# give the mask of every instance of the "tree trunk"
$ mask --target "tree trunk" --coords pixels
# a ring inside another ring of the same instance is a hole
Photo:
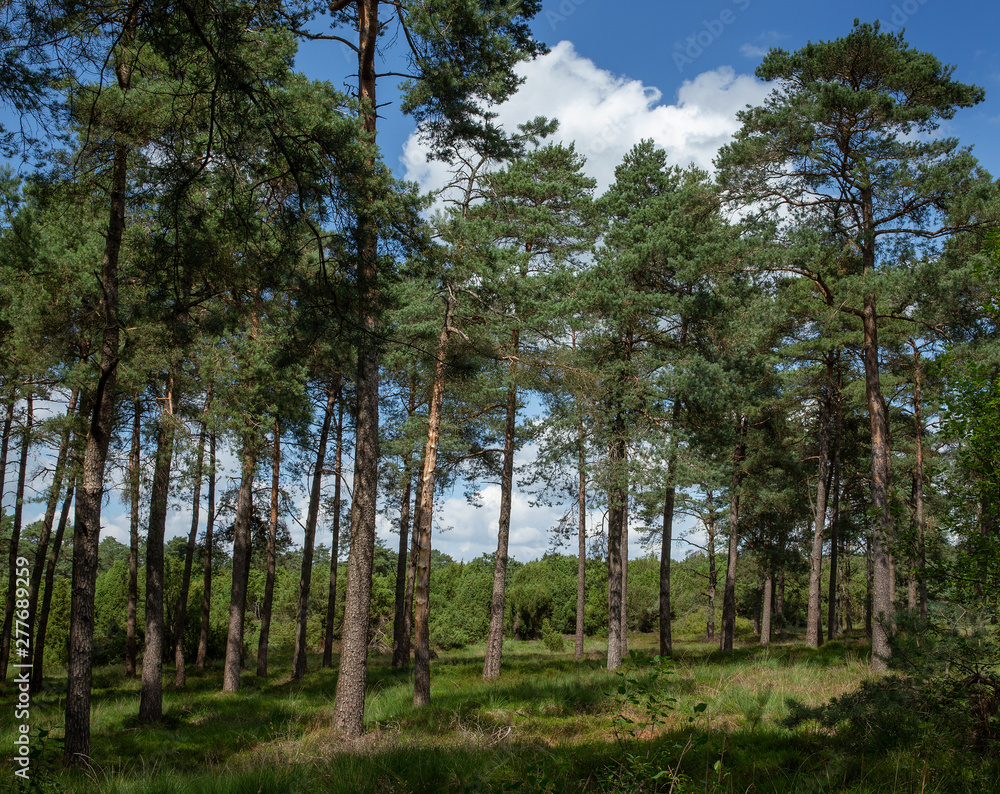
[[[339,553],[342,474],[343,434],[344,425],[343,420],[344,410],[341,387],[338,380],[336,391],[336,398],[338,406],[334,471],[335,478],[334,489],[331,557],[328,600],[324,644],[323,668],[328,668],[332,666],[333,635],[336,605]]]
[[[807,613],[806,644],[812,647],[819,647],[822,640],[821,595],[823,549],[827,507],[827,490],[830,449],[829,445],[833,358],[827,361],[827,380],[822,398],[819,403],[818,452],[818,474],[812,543],[809,559],[810,570]]]
[[[866,395],[870,417],[872,451],[871,474],[871,491],[872,505],[877,517],[872,540],[873,588],[872,621],[872,670],[887,671],[891,653],[889,638],[893,631],[893,615],[894,583],[890,567],[889,548],[892,538],[892,519],[888,497],[891,485],[891,456],[887,407],[880,388],[877,331],[876,298],[873,292],[865,298],[862,315],[864,335],[863,357],[865,376]]]
[[[628,634],[627,617],[628,610],[627,599],[628,573],[628,531],[629,525],[628,490],[627,486],[623,494],[624,504],[622,515],[621,542],[621,575],[622,579],[621,583],[620,642],[621,647],[620,654],[621,659],[626,659],[628,654],[628,645],[627,638]]]
[[[623,580],[622,561],[622,544],[625,519],[627,486],[622,485],[626,457],[624,434],[624,418],[620,413],[614,417],[613,438],[609,450],[609,467],[612,473],[608,493],[608,581],[609,625],[607,655],[607,670],[616,670],[622,662],[622,614],[624,610],[622,587]]]
[[[292,679],[299,679],[305,674],[307,666],[307,640],[308,608],[316,530],[318,519],[323,475],[330,429],[336,400],[340,389],[338,375],[327,389],[327,397],[310,492],[310,496],[303,542],[303,555],[298,594],[296,621],[296,633],[293,654]],[[331,550],[332,556],[336,559],[336,550]]]
[[[409,663],[409,632],[404,624],[407,617],[406,601],[408,562],[408,548],[411,534],[410,519],[410,510],[412,479],[412,451],[410,451],[404,461],[403,470],[404,476],[403,491],[400,504],[400,517],[399,526],[400,538],[395,587],[395,601],[393,635],[393,657],[392,666],[397,669],[405,669]]]
[[[579,478],[578,501],[579,516],[578,533],[578,564],[577,597],[574,657],[578,659],[583,657],[585,612],[586,538],[586,455],[584,443],[584,429],[582,419],[578,424],[578,474]]]
[[[206,423],[203,419],[201,423],[198,441],[198,456],[196,462],[192,501],[192,521],[186,550],[184,567],[174,626],[175,687],[182,688],[186,683],[184,644],[187,605],[200,515],[200,497],[205,455]],[[210,398],[210,391],[206,398],[203,413],[208,413]]]
[[[11,389],[4,423],[3,436],[0,442],[0,520],[4,514],[2,504],[5,491],[7,459],[15,409],[17,400],[16,390]],[[12,578],[16,569],[17,543],[11,545],[11,555],[9,563],[9,574]],[[8,594],[13,595],[15,590],[8,581]]]
[[[165,626],[164,621],[164,538],[169,496],[169,487],[175,430],[175,399],[173,377],[170,376],[159,423],[147,536],[146,555],[145,634],[142,664],[139,721],[145,723],[159,722],[162,718],[162,675]]]
[[[232,579],[223,684],[222,692],[234,692],[239,689],[243,657],[243,642],[250,561],[252,546],[250,527],[253,493],[253,482],[257,459],[256,443],[252,436],[254,428],[247,428],[241,455],[241,481],[234,524],[234,537],[232,561]]]
[[[849,546],[845,540],[844,545],[844,559],[843,574],[840,578],[841,582],[843,624],[845,632],[853,632],[853,604],[850,591],[851,575],[851,556]]]
[[[926,620],[928,616],[927,605],[925,539],[926,524],[924,510],[924,456],[923,445],[924,425],[922,415],[922,371],[919,350],[915,342],[911,340],[914,352],[915,382],[913,403],[916,444],[916,452],[913,476],[913,519],[916,538],[916,556],[914,577],[916,610],[922,620]]]
[[[707,535],[706,550],[708,562],[708,615],[706,625],[706,640],[711,641],[715,636],[715,613],[717,589],[717,572],[715,547],[716,539],[716,530],[713,491],[707,491],[708,510],[706,528]]]
[[[38,613],[38,622],[33,651],[33,665],[30,688],[31,694],[37,694],[42,691],[44,671],[44,652],[47,626],[52,596],[55,570],[69,518],[77,478],[71,475],[54,537],[46,561],[44,591]]]
[[[722,626],[719,649],[726,653],[732,651],[735,634],[736,606],[735,597],[735,585],[738,554],[739,530],[739,512],[740,488],[743,477],[742,462],[745,456],[745,441],[748,425],[746,417],[738,416],[736,425],[737,441],[734,450],[730,505],[729,535],[726,580],[723,599]]]
[[[379,384],[378,319],[378,262],[376,221],[362,210],[357,217],[358,258],[357,275],[358,303],[362,333],[358,350],[355,470],[351,518],[351,541],[348,565],[344,625],[334,711],[334,728],[349,737],[362,735],[366,682],[368,636],[378,482]],[[359,93],[364,130],[374,143],[376,125],[376,73],[374,60],[379,30],[378,0],[358,0],[359,48]],[[362,197],[361,206],[375,201]],[[364,180],[363,188],[369,186],[372,180]]]
[[[29,391],[26,396],[26,412],[21,444],[19,467],[15,497],[15,504],[9,554],[8,583],[2,632],[0,636],[0,680],[6,679],[8,668],[16,598],[18,565],[17,564],[20,536],[22,528],[26,477],[28,465],[28,453],[31,445],[33,417],[33,394]]]
[[[667,469],[667,484],[664,502],[659,572],[659,654],[664,657],[672,656],[670,585],[672,538],[672,529],[676,495],[676,477],[675,473],[677,458],[676,451],[669,457]],[[675,407],[675,421],[677,412]]]
[[[777,572],[775,584],[776,586],[774,615],[784,620],[785,588],[785,571],[782,569]]]
[[[66,423],[60,438],[52,484],[51,484],[42,528],[36,550],[30,585],[27,623],[30,632],[36,625],[36,620],[38,601],[44,574],[47,554],[56,512],[62,491],[68,465],[69,446],[72,433],[71,421],[76,413],[79,394],[79,389],[73,388],[71,392],[66,415]]]
[[[410,546],[409,559],[404,597],[403,632],[402,639],[405,644],[405,657],[408,664],[412,645],[411,638],[411,632],[413,620],[414,593],[415,591],[420,538],[420,496],[423,486],[423,473],[426,461],[422,456],[418,471],[415,494]]]
[[[506,577],[513,482],[517,401],[517,389],[513,382],[515,371],[512,363],[510,375],[512,382],[508,389],[504,441],[504,458],[501,476],[501,496],[498,532],[498,542],[494,574],[489,629],[483,672],[483,678],[488,680],[499,676],[501,670]],[[515,356],[518,351],[518,333],[515,329],[512,348]]]
[[[761,610],[761,619],[759,644],[765,647],[769,645],[771,641],[773,601],[774,579],[773,572],[769,568],[765,576]]]
[[[271,485],[269,527],[267,545],[266,575],[264,601],[261,613],[261,625],[259,637],[256,675],[264,679],[267,675],[269,633],[273,603],[274,582],[276,570],[276,547],[279,505],[279,488],[281,457],[280,442],[280,422],[275,421],[273,433],[272,478]],[[307,536],[305,545],[309,547],[310,566],[311,570],[311,546],[307,525]]]
[[[196,662],[196,669],[203,670],[207,659],[211,609],[212,565],[212,556],[214,540],[213,536],[215,516],[216,445],[216,436],[213,430],[209,435],[209,469],[208,510],[205,535],[203,569],[203,591],[201,615],[201,624]]]
[[[436,460],[439,444],[449,331],[454,305],[453,297],[449,293],[446,303],[445,319],[439,336],[434,378],[428,412],[428,431],[423,456],[423,468],[419,483],[417,518],[419,523],[417,561],[414,597],[414,688],[413,705],[418,706],[428,705],[430,701],[429,592],[430,582],[431,541]]]
[[[6,404],[7,408],[5,415],[2,439],[0,439],[0,496],[5,490],[7,463],[7,459],[13,423],[14,413],[17,399],[15,390],[11,389],[9,397]],[[2,499],[0,499],[0,513],[2,513]]]
[[[831,381],[831,385],[834,390],[835,419],[833,433],[833,474],[830,569],[828,596],[828,619],[827,640],[833,640],[839,626],[837,603],[839,568],[840,489],[842,465],[841,456],[841,445],[843,418],[841,393],[842,377],[840,370],[840,354],[838,349],[835,353],[838,377],[836,381]]]
[[[134,408],[131,445],[128,463],[130,513],[130,537],[128,595],[126,626],[126,640],[125,673],[126,677],[134,677],[136,673],[137,647],[138,572],[140,506],[139,508],[140,490],[141,409],[140,399],[136,397],[133,402]]]
[[[67,694],[64,726],[65,734],[63,762],[71,767],[89,764],[90,746],[90,708],[95,594],[105,466],[114,423],[120,332],[118,317],[118,299],[119,285],[118,266],[125,225],[125,205],[129,146],[120,134],[113,140],[109,218],[101,267],[101,284],[103,328],[99,369],[93,412],[76,499]],[[130,46],[138,21],[139,3],[129,3],[119,39],[122,48]],[[115,70],[119,89],[126,94],[130,86],[131,68],[129,60],[115,54]]]

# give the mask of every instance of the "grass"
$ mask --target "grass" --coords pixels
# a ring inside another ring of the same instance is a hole
[[[432,665],[432,704],[415,710],[410,672],[393,670],[386,656],[370,658],[365,737],[349,741],[331,732],[336,675],[313,658],[304,681],[290,680],[289,653],[272,652],[272,677],[263,681],[246,672],[239,693],[221,694],[221,667],[189,672],[187,688],[177,691],[165,675],[163,723],[151,727],[137,723],[139,681],[124,678],[117,667],[95,670],[92,721],[92,768],[86,771],[64,771],[58,766],[65,681],[55,678],[32,703],[30,726],[51,732],[44,743],[34,734],[33,774],[40,790],[117,794],[266,792],[501,792],[623,791],[724,792],[771,791],[925,792],[1000,791],[1000,769],[987,763],[971,768],[948,760],[932,743],[869,757],[847,754],[818,727],[783,728],[790,698],[814,706],[852,690],[868,675],[865,646],[856,638],[811,649],[797,643],[741,647],[728,656],[703,643],[678,643],[665,687],[674,707],[651,729],[644,723],[643,694],[653,691],[654,669],[641,665],[626,674],[631,698],[618,693],[626,678],[604,670],[605,646],[589,640],[582,660],[547,650],[541,642],[506,642],[503,674],[493,682],[481,680],[483,647],[442,654]],[[11,748],[15,732],[10,709],[0,717],[0,741]],[[653,636],[632,636],[629,643],[644,659],[654,655]]]

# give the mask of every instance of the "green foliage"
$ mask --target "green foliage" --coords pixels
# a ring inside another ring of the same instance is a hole
[[[68,577],[60,577],[53,580],[53,590],[46,632],[44,655],[46,666],[52,663],[65,664],[68,660],[70,624],[71,582]]]
[[[615,672],[618,684],[614,700],[616,712],[612,720],[613,731],[621,750],[621,756],[607,778],[613,790],[637,792],[658,790],[662,786],[669,785],[669,791],[680,791],[690,779],[679,770],[685,755],[692,745],[691,739],[682,745],[673,746],[654,743],[656,734],[677,707],[677,698],[665,694],[674,675],[676,663],[672,660],[656,655],[649,660],[635,650],[630,650],[628,659]],[[707,703],[701,702],[693,706],[694,716],[689,718],[690,723],[707,709]],[[679,757],[671,755],[679,749]]]
[[[125,655],[126,625],[128,601],[128,567],[126,562],[116,559],[107,571],[98,576],[95,593],[94,654],[95,664],[103,664],[123,660]],[[141,609],[136,620],[141,623]]]
[[[493,580],[493,565],[490,556],[482,556],[467,564],[451,562],[433,573],[431,579],[431,638],[435,645],[443,649],[459,648],[485,640],[488,632]]]
[[[541,629],[541,634],[542,642],[548,650],[558,653],[563,651],[565,646],[563,634],[553,629],[550,619],[546,618],[543,622]]]
[[[792,702],[786,724],[794,727],[814,720],[835,734],[839,746],[852,753],[883,754],[906,747],[928,760],[950,755],[956,764],[977,765],[984,754],[996,755],[1000,733],[1000,653],[997,646],[997,630],[981,619],[971,618],[967,610],[957,609],[933,615],[931,622],[898,615],[898,631],[893,638],[893,663],[901,672],[863,681],[858,688],[815,708]]]

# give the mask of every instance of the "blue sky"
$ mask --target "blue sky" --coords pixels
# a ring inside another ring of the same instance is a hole
[[[992,144],[1000,128],[1000,7],[989,3],[934,0],[810,3],[775,0],[720,0],[683,3],[643,0],[622,4],[596,0],[546,0],[532,27],[536,37],[550,46],[551,54],[523,67],[528,80],[503,117],[513,125],[522,120],[515,111],[561,117],[565,137],[576,140],[578,149],[593,159],[595,172],[607,171],[601,161],[621,155],[644,133],[659,132],[673,137],[657,141],[681,159],[692,157],[708,167],[711,158],[691,140],[693,151],[676,139],[697,134],[693,117],[700,110],[721,140],[736,126],[716,120],[715,112],[732,112],[761,98],[767,90],[752,87],[754,70],[771,46],[794,51],[810,41],[834,39],[849,33],[854,19],[880,21],[884,30],[902,31],[913,48],[934,53],[942,62],[956,66],[954,78],[986,88],[986,100],[977,107],[960,112],[946,130],[970,145],[991,173],[1000,174],[1000,158]],[[388,106],[378,135],[387,162],[400,175],[421,176],[414,164],[418,151],[400,163],[413,125]],[[307,72],[339,84],[347,59],[335,44],[321,43],[305,48],[299,61]],[[385,80],[380,88],[380,101],[391,100],[393,93]],[[665,119],[687,109],[688,125],[683,118]]]
[[[709,170],[716,151],[736,129],[735,113],[746,105],[760,102],[769,90],[752,73],[769,47],[797,50],[808,41],[835,39],[848,33],[855,18],[867,21],[881,20],[884,29],[905,29],[908,43],[956,66],[954,78],[986,88],[986,100],[977,107],[959,112],[944,130],[970,145],[991,174],[1000,174],[1000,156],[994,143],[1000,130],[1000,48],[996,47],[1000,9],[989,3],[935,0],[817,3],[741,0],[677,3],[650,0],[616,3],[599,0],[545,0],[533,26],[534,34],[551,48],[550,54],[520,67],[526,80],[517,96],[499,110],[501,121],[512,126],[540,114],[560,119],[560,137],[588,157],[588,169],[604,190],[623,154],[642,138],[653,138],[679,165],[693,162]],[[487,486],[479,509],[468,504],[460,492],[440,498],[434,545],[457,558],[470,559],[495,549],[499,488]],[[427,164],[411,123],[391,105],[382,109],[379,139],[387,163],[400,175],[431,189],[441,186],[445,172],[440,164]],[[515,493],[510,554],[524,561],[541,555],[549,547],[549,530],[564,511],[530,507],[528,495]],[[313,77],[344,85],[357,60],[336,43],[316,42],[302,47],[297,65]],[[106,532],[127,543],[127,518],[113,499],[105,511]],[[180,504],[169,514],[168,536],[188,532],[190,507]],[[392,78],[380,83],[380,103],[393,100]],[[396,542],[384,525],[378,532],[393,548]],[[293,537],[299,542],[303,531],[291,522]],[[317,538],[322,543],[328,534],[324,527]],[[675,547],[675,557],[686,549],[682,544]],[[644,553],[633,544],[632,555]]]

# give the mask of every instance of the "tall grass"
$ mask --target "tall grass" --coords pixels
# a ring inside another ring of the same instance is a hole
[[[1000,791],[996,764],[963,771],[931,751],[908,748],[867,757],[848,755],[818,726],[784,727],[789,698],[815,706],[855,689],[869,675],[861,640],[845,640],[812,650],[796,643],[742,648],[727,656],[702,643],[679,643],[665,686],[674,708],[650,730],[621,734],[621,724],[642,724],[641,700],[626,704],[618,694],[621,678],[604,670],[604,644],[589,641],[583,660],[547,649],[541,642],[505,642],[505,665],[499,680],[482,681],[483,647],[442,654],[432,665],[432,704],[413,708],[411,673],[392,669],[387,656],[371,658],[365,736],[349,742],[331,731],[336,672],[320,669],[315,658],[304,681],[291,681],[287,653],[273,653],[272,676],[264,681],[248,674],[239,693],[222,695],[220,667],[189,672],[187,689],[175,690],[171,675],[165,676],[163,724],[148,727],[137,723],[138,683],[107,667],[96,672],[93,704],[92,769],[86,772],[63,772],[58,765],[64,683],[56,679],[32,705],[31,728],[51,731],[35,765],[36,781],[56,791],[137,794],[168,792],[272,792],[671,791],[675,792],[818,791],[897,792]],[[654,637],[633,636],[629,644],[644,657],[654,656]],[[637,687],[651,687],[654,673],[641,665],[629,674]],[[0,739],[10,748],[16,729],[4,713]]]

